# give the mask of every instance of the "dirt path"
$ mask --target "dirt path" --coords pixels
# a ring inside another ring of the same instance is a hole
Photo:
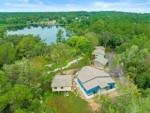
[[[90,106],[93,111],[94,112],[99,111],[98,105],[95,101],[94,99],[89,99],[91,100],[87,100]]]
[[[59,71],[65,69],[69,68],[72,64],[74,64],[83,59],[83,57],[79,57],[79,58],[71,61],[65,66],[58,68],[57,68],[52,71],[48,71],[47,74],[51,74],[50,73]]]
[[[117,90],[115,90],[112,92],[105,95],[111,97],[113,98],[119,96],[120,96],[120,94],[119,90],[115,89]]]

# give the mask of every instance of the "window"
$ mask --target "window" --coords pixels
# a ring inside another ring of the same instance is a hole
[[[62,90],[64,87],[61,87]]]
[[[54,87],[54,89],[57,89],[57,87]]]

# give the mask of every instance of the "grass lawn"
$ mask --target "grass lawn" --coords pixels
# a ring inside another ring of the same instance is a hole
[[[52,109],[48,112],[53,113],[93,113],[87,102],[74,94],[75,93],[69,93],[71,94],[67,97],[66,97],[62,94],[53,93],[53,96],[52,94],[48,96],[47,97],[44,102],[44,106],[46,107],[50,107]]]
[[[72,69],[81,68],[85,66],[90,64],[90,60],[87,56],[83,56],[85,57],[77,63],[74,64],[69,67],[68,69]]]

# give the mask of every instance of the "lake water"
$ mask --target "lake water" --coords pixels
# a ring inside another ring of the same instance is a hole
[[[67,35],[66,30],[62,27],[58,26],[54,26],[42,27],[41,26],[35,27],[31,26],[33,27],[26,27],[22,29],[18,30],[11,30],[7,31],[7,35],[27,35],[31,34],[35,36],[38,36],[48,44],[55,43],[57,38],[57,32],[61,29],[64,31],[63,36],[63,38],[66,38],[64,39],[68,38]]]

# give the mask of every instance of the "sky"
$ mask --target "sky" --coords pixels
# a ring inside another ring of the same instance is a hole
[[[150,13],[150,0],[0,0],[0,12],[49,12],[68,11],[116,11],[131,12]]]

